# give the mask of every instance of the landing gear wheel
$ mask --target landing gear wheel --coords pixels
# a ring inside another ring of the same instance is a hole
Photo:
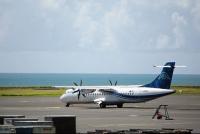
[[[69,107],[70,105],[70,103],[66,103],[66,107]]]
[[[122,108],[123,106],[123,104],[117,104],[118,109],[119,108]]]
[[[106,104],[102,104],[101,102],[100,107],[101,108],[106,108]]]

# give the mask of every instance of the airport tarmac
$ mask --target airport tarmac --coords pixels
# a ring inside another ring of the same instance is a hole
[[[93,131],[97,129],[120,130],[127,130],[137,128],[153,129],[170,128],[174,128],[193,129],[193,133],[200,133],[200,96],[194,95],[171,95],[169,96],[163,97],[146,103],[126,104],[125,103],[124,108],[116,108],[116,106],[110,106],[104,109],[100,109],[98,105],[94,104],[76,104],[71,106],[67,108],[59,101],[59,97],[0,97],[0,115],[16,114],[23,115],[27,117],[38,118],[42,121],[45,115],[76,115],[77,132],[82,132]],[[175,120],[163,120],[152,119],[152,115],[153,115],[156,109],[160,104],[164,104],[169,105],[168,110],[170,117]]]

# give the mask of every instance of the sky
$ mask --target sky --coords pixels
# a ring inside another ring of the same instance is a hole
[[[152,74],[160,72],[160,69],[151,67],[154,65],[163,65],[168,61],[175,61],[177,65],[186,65],[188,68],[176,68],[175,73],[180,74],[200,74],[200,0],[105,0],[0,0],[0,72],[3,73],[106,73],[145,74]]]

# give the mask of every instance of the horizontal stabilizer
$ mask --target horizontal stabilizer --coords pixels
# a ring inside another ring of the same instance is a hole
[[[164,68],[171,68],[172,66],[167,65],[169,66],[159,66],[155,65],[153,67],[162,68],[166,67]],[[180,65],[178,66],[174,66],[174,68],[186,68],[188,66]]]

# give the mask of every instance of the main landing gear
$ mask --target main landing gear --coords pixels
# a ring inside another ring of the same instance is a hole
[[[122,102],[121,104],[117,104],[117,108],[122,108],[123,106]]]
[[[99,108],[106,108],[106,104],[101,103],[99,106],[101,107]]]
[[[101,103],[99,106],[101,107],[99,108],[106,108],[106,104]],[[117,108],[122,108],[123,106],[123,104],[121,103],[119,104],[117,104]]]

